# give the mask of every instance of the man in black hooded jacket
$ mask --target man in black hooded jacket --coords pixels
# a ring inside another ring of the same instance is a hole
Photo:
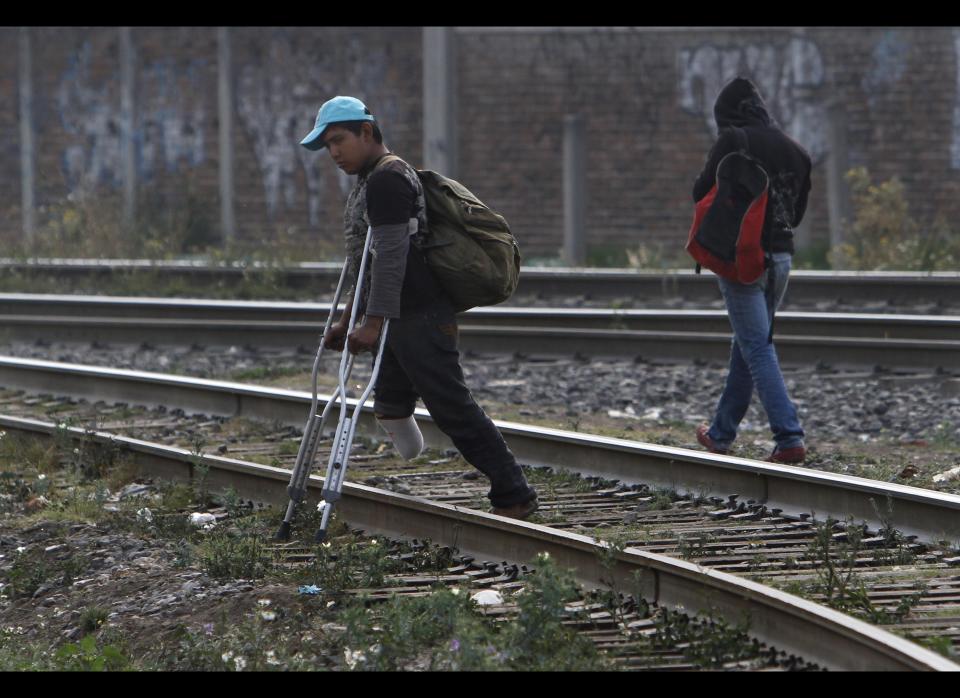
[[[751,284],[742,284],[718,277],[734,334],[728,375],[712,424],[699,426],[696,433],[699,443],[714,453],[727,453],[736,437],[739,425],[749,406],[755,387],[767,414],[776,445],[769,460],[784,463],[800,463],[805,459],[804,433],[800,425],[795,405],[789,399],[774,347],[770,340],[773,318],[785,292],[793,253],[793,230],[803,218],[810,189],[811,158],[804,149],[780,130],[770,115],[757,88],[750,80],[738,77],[723,87],[713,107],[719,135],[693,188],[694,202],[702,199],[715,184],[717,167],[724,156],[741,149],[733,126],[743,130],[746,136],[748,154],[761,163],[769,177],[768,201],[762,235],[762,246],[767,258],[767,268],[757,281]]]

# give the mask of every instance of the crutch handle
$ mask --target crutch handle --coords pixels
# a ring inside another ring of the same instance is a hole
[[[337,351],[343,351],[349,331],[349,327],[338,322],[330,326],[321,337],[321,341],[325,348]]]
[[[348,335],[347,343],[350,353],[355,355],[364,352],[369,352],[373,353],[377,347],[381,335],[383,330],[383,322],[379,327],[374,323],[368,321]]]

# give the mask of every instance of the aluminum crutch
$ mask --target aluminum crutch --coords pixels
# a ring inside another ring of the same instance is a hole
[[[321,333],[319,346],[313,365],[311,378],[312,384],[312,396],[309,416],[303,431],[303,435],[291,476],[287,491],[290,498],[284,519],[275,537],[279,540],[289,540],[291,523],[297,504],[303,500],[306,494],[306,484],[321,436],[324,423],[334,400],[328,401],[322,415],[317,415],[318,391],[318,374],[324,347],[325,336],[332,323],[341,295],[348,268],[348,260],[345,260],[324,328]]]
[[[287,491],[290,499],[284,518],[275,537],[279,540],[289,540],[291,523],[297,505],[305,498],[307,489],[306,484],[313,466],[322,436],[323,429],[332,408],[340,396],[346,396],[346,382],[352,369],[353,359],[352,354],[344,365],[349,354],[345,346],[340,365],[341,378],[335,392],[327,402],[321,415],[317,414],[319,369],[324,347],[325,336],[333,320],[342,292],[348,267],[348,259],[344,264],[328,316],[320,339],[320,343],[312,369],[312,395],[310,411],[291,476]],[[363,278],[370,242],[371,228],[368,233],[364,248],[359,279]],[[349,327],[352,328],[355,321],[359,295],[362,290],[361,285],[358,281]],[[385,337],[385,327],[381,332],[381,338]]]
[[[320,502],[318,508],[321,513],[321,523],[315,537],[316,542],[324,542],[330,515],[336,502],[340,499],[358,419],[363,406],[374,386],[379,372],[389,326],[389,319],[385,319],[382,325],[378,348],[370,380],[357,402],[351,418],[349,414],[349,409],[345,399],[341,399],[340,404],[341,410],[339,423],[332,446]],[[345,375],[341,370],[341,395],[345,395]]]

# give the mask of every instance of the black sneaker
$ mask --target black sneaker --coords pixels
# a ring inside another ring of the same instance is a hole
[[[534,497],[526,502],[506,507],[495,507],[491,509],[491,513],[500,516],[521,520],[527,519],[531,515],[538,509],[539,505],[538,498]]]

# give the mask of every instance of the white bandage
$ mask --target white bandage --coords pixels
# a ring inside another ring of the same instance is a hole
[[[377,421],[381,428],[390,436],[397,451],[405,459],[410,460],[417,457],[423,450],[424,442],[422,434],[412,414],[408,418],[394,419],[389,419],[377,417]]]

